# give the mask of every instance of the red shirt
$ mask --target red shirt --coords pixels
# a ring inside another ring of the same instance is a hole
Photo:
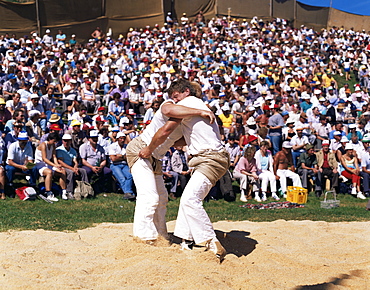
[[[324,160],[323,163],[322,168],[330,168],[330,166],[328,162],[328,153],[324,153],[323,158],[324,156]]]

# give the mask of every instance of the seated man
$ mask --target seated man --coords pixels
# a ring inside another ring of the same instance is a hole
[[[30,169],[26,166],[30,161],[31,164],[34,160],[32,147],[26,132],[23,131],[18,134],[17,141],[11,144],[8,149],[8,154],[5,168],[8,181],[10,187],[12,187],[14,178],[16,172],[22,172],[30,175],[29,186],[36,188],[36,181],[38,177],[38,171],[35,166]]]
[[[67,199],[74,199],[73,193],[74,191],[74,182],[75,178],[79,178],[83,181],[88,182],[88,178],[87,175],[86,170],[82,168],[78,168],[77,153],[75,149],[71,147],[72,140],[72,136],[69,134],[64,134],[62,138],[62,145],[56,148],[56,154],[59,164],[63,167],[66,172],[67,185],[66,190],[67,188]]]
[[[46,116],[44,112],[44,108],[42,104],[40,102],[39,104],[40,98],[37,94],[32,94],[30,98],[30,101],[26,104],[27,112],[31,119],[31,112],[36,111],[38,111],[39,115],[39,124],[43,132],[45,134],[47,121],[46,120]]]
[[[90,182],[93,186],[95,193],[96,194],[100,192],[105,188],[104,186],[107,182],[111,176],[112,171],[106,166],[106,155],[103,147],[98,144],[98,135],[99,135],[97,130],[92,130],[89,134],[88,142],[85,143],[80,146],[79,151],[82,161],[83,167],[86,171]],[[92,182],[93,176],[95,180]]]
[[[319,170],[317,174],[316,190],[316,196],[319,197],[321,196],[324,185],[323,180],[324,182],[324,176],[331,180],[331,188],[338,188],[338,182],[339,174],[337,169],[338,167],[338,163],[335,156],[334,152],[330,151],[329,148],[330,140],[322,140],[322,149],[316,153],[317,163]]]
[[[308,179],[311,178],[315,177],[315,180],[317,180],[318,169],[316,156],[314,152],[314,146],[310,144],[305,145],[306,152],[301,153],[301,154],[298,160],[298,174],[300,175],[302,182],[303,187],[307,189],[308,187]],[[316,191],[318,190],[316,186]]]
[[[29,114],[30,119],[29,120],[25,125],[26,130],[31,142],[32,142],[33,146],[36,147],[40,144],[40,140],[43,132],[39,124],[40,114],[37,110],[32,110]]]
[[[293,181],[293,185],[296,186],[302,187],[301,179],[300,179],[299,175],[295,173],[295,168],[293,164],[291,150],[292,146],[289,141],[285,141],[282,145],[282,150],[277,153],[274,157],[274,165],[273,167],[275,176],[277,180],[280,180],[281,189],[283,193],[285,199],[286,197],[287,188],[286,183],[286,178],[291,178]]]
[[[124,194],[123,199],[134,200],[135,196],[133,192],[133,178],[130,172],[130,169],[127,163],[126,158],[126,150],[124,146],[126,136],[123,132],[119,132],[116,137],[117,141],[111,144],[108,148],[108,153],[110,157],[112,163],[110,167],[113,174],[119,183],[122,190]]]

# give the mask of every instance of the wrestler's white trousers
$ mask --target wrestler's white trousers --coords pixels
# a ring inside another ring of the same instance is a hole
[[[203,200],[207,195],[212,187],[212,184],[206,176],[196,170],[193,175],[192,175],[183,192],[180,202],[179,210],[174,231],[174,235],[183,239],[192,240],[197,244],[207,241],[216,237],[212,224],[203,206]]]
[[[165,187],[162,175],[154,175],[150,162],[146,159],[139,158],[132,167],[131,170],[137,191],[136,204],[135,209],[133,231],[134,237],[137,237],[143,240],[157,240],[158,234],[166,238],[168,237],[165,215],[166,215],[166,208],[168,201],[168,193]]]
[[[293,186],[303,187],[302,186],[301,180],[299,176],[299,175],[287,169],[283,170],[282,169],[278,169],[276,172],[277,176],[278,176],[280,177],[279,181],[280,179],[281,191],[282,189],[283,193],[286,193],[287,189],[286,182],[287,184],[286,178],[291,178],[293,182]]]

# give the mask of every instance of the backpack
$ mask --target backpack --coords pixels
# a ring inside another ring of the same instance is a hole
[[[74,196],[75,200],[81,200],[83,196],[83,198],[85,198],[89,196],[94,196],[94,191],[91,185],[91,184],[88,183],[84,181],[78,181],[77,179],[76,184],[76,186],[74,192]]]
[[[25,186],[24,186],[15,190],[15,192],[19,198],[23,201],[28,200],[35,200],[37,195],[35,189],[31,187]]]

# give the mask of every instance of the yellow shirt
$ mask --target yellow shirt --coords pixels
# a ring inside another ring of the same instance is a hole
[[[323,80],[323,85],[325,88],[329,88],[327,87],[331,86],[331,82],[335,80],[334,79],[331,75],[329,76],[326,74],[324,74],[322,78]]]
[[[221,120],[223,124],[223,127],[228,128],[230,128],[232,124],[233,120],[233,115],[231,114],[230,113],[228,117],[227,118],[224,114],[220,114],[219,117]]]

